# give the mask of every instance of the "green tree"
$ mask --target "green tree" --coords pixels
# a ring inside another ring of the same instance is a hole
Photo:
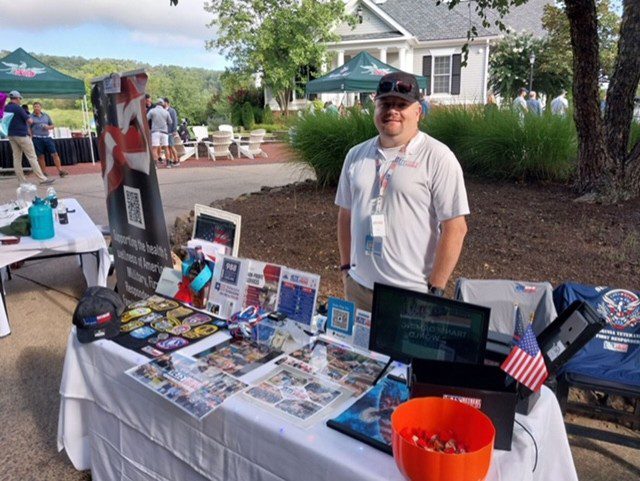
[[[546,46],[548,55],[547,61],[541,65],[541,69],[562,74],[571,77],[573,60],[569,21],[562,5],[546,4],[544,8],[544,13],[542,19],[543,26],[548,33]],[[610,76],[614,69],[620,23],[620,16],[614,11],[610,0],[596,0],[598,27],[598,34],[600,49],[600,62],[602,75]]]
[[[308,65],[319,65],[324,59],[326,52],[326,42],[337,40],[337,36],[332,33],[332,28],[340,21],[346,18],[343,0],[208,0],[205,4],[205,9],[213,14],[214,18],[210,25],[217,28],[217,38],[208,42],[208,47],[220,49],[234,65],[234,72],[247,74],[260,73],[265,86],[269,87],[282,111],[287,112],[292,91],[296,86],[296,76],[302,68]]]
[[[604,119],[601,115],[599,104],[600,41],[599,21],[596,0],[564,0],[564,11],[568,19],[573,59],[573,81],[574,117],[579,140],[577,177],[575,187],[578,192],[594,194],[596,198],[610,202],[640,196],[640,142],[629,145],[634,105],[634,96],[640,82],[640,0],[622,0],[622,14],[616,56],[607,93]],[[496,11],[502,19],[512,7],[524,4],[528,0],[476,0],[476,11],[485,26],[490,25]],[[449,9],[459,4],[461,0],[448,0]],[[505,29],[504,23],[498,19],[497,24]]]
[[[568,89],[571,84],[571,71],[569,71],[549,67],[554,64],[553,53],[549,47],[547,39],[538,39],[528,34],[512,34],[505,37],[492,48],[490,55],[490,83],[492,90],[507,99],[515,98],[518,88],[529,86],[531,76],[533,81],[531,86],[535,91],[549,95],[556,93],[563,89]],[[533,70],[530,61],[531,54],[535,55]]]

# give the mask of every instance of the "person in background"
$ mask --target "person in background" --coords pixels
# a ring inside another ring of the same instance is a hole
[[[171,118],[171,126],[169,127],[168,138],[168,149],[167,163],[171,162],[172,167],[179,167],[180,163],[176,152],[175,145],[174,135],[177,131],[178,125],[178,118],[176,110],[171,106],[169,99],[165,97],[164,99],[165,103],[164,105],[168,112]]]
[[[49,134],[55,128],[52,120],[50,116],[42,111],[42,106],[40,102],[33,102],[33,113],[30,117],[32,121],[31,128],[31,132],[33,143],[37,156],[39,165],[42,171],[46,176],[46,169],[45,154],[50,153],[53,159],[56,168],[60,177],[64,177],[69,174],[61,168],[61,161],[56,149],[54,141]]]
[[[335,115],[339,114],[339,112],[338,108],[334,105],[332,101],[326,101],[324,105],[324,111],[327,113],[335,114]]]
[[[539,99],[537,99],[537,95],[535,91],[529,91],[529,98],[527,101],[527,107],[529,112],[533,114],[538,116],[542,115],[542,107],[541,103]]]
[[[43,174],[38,163],[33,143],[29,134],[29,127],[33,122],[30,117],[20,105],[22,98],[20,92],[14,90],[9,93],[10,103],[5,107],[5,111],[14,114],[8,129],[8,138],[12,149],[14,170],[20,184],[25,183],[26,179],[22,166],[22,159],[23,153],[27,158],[34,174],[40,181],[41,186],[53,183],[56,179],[48,178]]]
[[[147,112],[147,118],[151,124],[151,139],[154,158],[157,159],[158,165],[162,165],[162,159],[161,154],[162,148],[168,146],[168,132],[171,125],[171,118],[168,112],[164,107],[164,99],[160,98],[154,107]],[[167,158],[167,169],[172,166]]]
[[[183,143],[189,141],[188,122],[186,118],[184,118],[178,129],[178,133]]]
[[[470,214],[461,166],[455,156],[446,145],[420,131],[418,125],[421,114],[419,86],[415,77],[403,71],[382,76],[377,89],[374,122],[379,135],[352,148],[348,153],[344,162],[335,201],[339,207],[337,233],[340,261],[346,298],[355,303],[358,308],[371,311],[373,286],[376,282],[441,296],[460,256],[467,229],[465,216]]]
[[[521,114],[522,114],[528,111],[527,103],[525,98],[528,90],[524,88],[520,88],[516,97],[513,102],[512,106],[514,110]]]
[[[422,111],[422,116],[425,117],[429,114],[431,108],[429,102],[428,95],[427,97],[426,93],[422,95],[420,103]]]
[[[555,115],[566,116],[568,108],[568,101],[566,98],[566,90],[562,90],[560,94],[552,100],[550,105],[552,114]]]

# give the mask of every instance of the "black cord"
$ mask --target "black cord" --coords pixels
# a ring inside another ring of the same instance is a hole
[[[538,459],[538,449],[536,441],[534,437],[530,431],[521,423],[516,419],[514,421],[520,426],[524,429],[524,430],[531,438],[533,442],[535,450],[535,459],[534,466],[532,472],[536,472],[535,471],[537,467]]]

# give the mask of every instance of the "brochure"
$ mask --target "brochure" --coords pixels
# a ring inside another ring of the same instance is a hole
[[[281,273],[280,283],[278,295],[278,311],[286,315],[288,319],[298,322],[307,326],[311,325],[315,311],[320,281],[320,276],[313,274],[283,267]]]
[[[243,393],[248,399],[258,404],[271,413],[282,417],[302,428],[309,427],[323,417],[329,414],[336,405],[350,396],[350,392],[339,385],[321,379],[288,366],[282,365],[268,375],[256,385],[247,389]]]
[[[126,372],[129,376],[166,399],[193,417],[201,419],[215,409],[227,399],[248,386],[246,384],[223,372],[202,362],[177,353],[164,355],[145,364],[132,368]]]
[[[363,310],[357,309],[355,315],[353,338],[352,345],[358,349],[369,350],[369,345],[371,325],[371,313]]]
[[[405,383],[391,378],[385,377],[375,386],[368,391],[350,407],[337,417],[326,422],[328,426],[374,447],[389,454],[392,454],[392,438],[391,415],[397,406],[409,399],[409,389]]]
[[[220,259],[216,262],[207,306],[207,310],[224,319],[228,319],[234,313],[242,310],[249,261],[245,259],[241,259],[228,256],[220,256]]]
[[[243,308],[251,305],[260,307],[269,312],[273,312],[277,310],[278,292],[278,288],[282,267],[278,265],[252,260],[248,264],[248,270],[246,280],[246,289],[243,301]]]

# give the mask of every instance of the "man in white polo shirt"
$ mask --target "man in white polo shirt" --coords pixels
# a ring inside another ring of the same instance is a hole
[[[447,146],[419,131],[418,124],[421,114],[419,87],[414,76],[403,72],[397,72],[384,76],[379,82],[375,104],[375,123],[379,135],[352,148],[347,155],[342,170],[335,202],[340,207],[337,227],[340,258],[346,297],[362,309],[371,311],[372,291],[375,282],[438,295],[442,294],[459,258],[467,230],[465,217],[469,210],[462,170],[455,156]]]

